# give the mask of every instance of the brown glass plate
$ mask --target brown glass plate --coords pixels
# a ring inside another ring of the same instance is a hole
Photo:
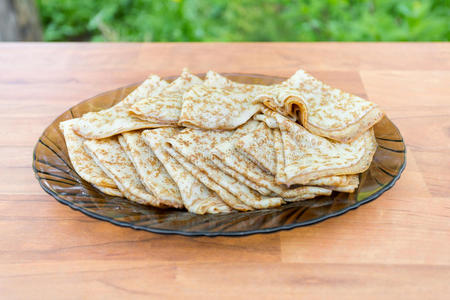
[[[89,216],[118,225],[157,233],[176,234],[191,236],[240,236],[258,233],[268,233],[313,224],[344,213],[377,198],[397,181],[406,164],[406,149],[401,134],[394,124],[386,117],[373,128],[379,145],[370,168],[360,176],[360,187],[353,193],[334,193],[330,196],[316,198],[311,200],[292,203],[273,209],[258,210],[249,212],[236,212],[218,215],[198,215],[176,209],[164,210],[140,205],[122,198],[110,196],[102,193],[78,176],[71,165],[63,136],[58,126],[61,121],[82,116],[85,112],[102,110],[113,105],[122,99],[139,84],[134,84],[129,86],[110,91],[91,98],[73,107],[58,117],[43,133],[36,145],[33,156],[33,169],[38,180],[43,189],[60,202]],[[273,84],[282,81],[284,78],[245,74],[223,74],[232,80],[245,83]],[[173,77],[167,79],[172,81]]]

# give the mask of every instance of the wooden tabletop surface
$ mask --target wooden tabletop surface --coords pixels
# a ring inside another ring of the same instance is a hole
[[[395,44],[339,43],[133,44],[87,44],[5,43],[0,45],[0,252],[0,298],[11,299],[149,298],[153,297],[204,298],[208,296],[273,299],[282,297],[319,299],[330,298],[372,299],[381,298],[447,299],[450,289],[450,43]],[[346,214],[315,225],[277,233],[236,238],[197,238],[154,234],[120,227],[90,218],[59,203],[41,189],[31,168],[33,146],[46,126],[67,108],[93,95],[144,79],[148,74],[175,75],[185,66],[195,73],[208,71],[254,73],[288,76],[301,67],[333,85],[357,93],[361,88],[371,101],[377,102],[400,129],[407,144],[407,167],[398,183],[378,199]],[[348,78],[357,79],[360,85],[350,87]]]

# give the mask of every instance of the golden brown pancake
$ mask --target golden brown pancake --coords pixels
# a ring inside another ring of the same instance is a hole
[[[71,119],[60,123],[59,126],[64,136],[70,160],[75,170],[81,178],[93,185],[104,193],[114,196],[120,196],[121,194],[113,180],[105,174],[102,170],[86,152],[83,146],[83,143],[85,139],[74,133],[72,126],[80,119]]]
[[[112,188],[108,187],[98,186],[94,184],[93,185],[93,186],[105,194],[118,197],[123,197],[123,194],[116,188]]]
[[[234,129],[248,121],[251,117],[261,109],[262,104],[255,100],[255,96],[261,93],[267,86],[244,84],[238,83],[231,81],[217,73],[209,71],[206,76],[204,84],[194,86],[183,95],[183,103],[179,121],[179,125],[193,128],[229,130]]]
[[[129,114],[129,109],[135,102],[157,94],[169,84],[166,81],[162,80],[157,75],[152,75],[147,79],[123,100],[110,108],[96,112],[89,112],[83,115],[74,127],[75,132],[83,137],[91,139],[97,139],[109,137],[120,133],[145,128],[161,127],[162,125],[140,119]]]
[[[218,194],[226,204],[237,210],[250,210],[254,208],[259,209],[279,206],[283,203],[281,198],[277,197],[266,197],[261,195],[222,171],[210,161],[210,151],[217,145],[226,141],[233,133],[229,131],[208,131],[196,129],[185,129],[172,138],[167,140],[165,148],[169,153],[173,157],[203,183]]]
[[[118,137],[120,144],[135,168],[141,182],[147,191],[152,194],[163,204],[170,207],[179,208],[183,208],[183,202],[178,188],[172,179],[151,149],[144,141],[144,140],[141,136],[141,131],[134,131],[130,132],[124,133]]]
[[[273,176],[276,175],[280,178],[277,182],[283,182],[285,175],[284,170],[285,166],[284,155],[281,136],[276,120],[270,117],[268,117],[253,130],[239,138],[235,143],[235,148],[240,154],[260,167],[265,173],[258,172],[261,176],[256,176],[253,171],[247,174],[253,177],[252,180],[259,183],[274,182]],[[332,175],[309,181],[307,185],[321,186],[338,191],[343,191],[352,192],[358,185],[359,181],[357,175]],[[270,128],[264,123],[268,121],[275,128]],[[277,174],[277,167],[280,169]],[[263,175],[266,179],[261,178]]]
[[[214,213],[221,213],[230,212],[233,210],[219,198],[216,193],[209,189],[193,176],[181,165],[164,150],[162,146],[166,139],[171,137],[177,133],[179,129],[173,128],[158,128],[160,129],[146,130],[142,133],[142,137],[146,143],[150,146],[152,150],[177,185],[180,191],[184,206],[188,211],[197,214]]]
[[[132,163],[123,150],[116,137],[104,138],[106,139],[88,140],[84,141],[84,146],[87,152],[109,177],[113,179],[116,184],[123,195],[128,199],[135,202],[146,205],[150,205],[160,207],[167,207],[150,193],[146,191],[140,180]]]
[[[257,127],[259,122],[252,121],[242,126],[226,141],[216,146],[211,153],[211,158],[214,163],[226,173],[242,183],[247,185],[264,195],[277,195],[281,197],[286,198],[302,200],[306,199],[303,195],[309,194],[322,195],[330,195],[332,190],[324,188],[313,188],[309,189],[305,186],[290,189],[285,186],[277,184],[274,176],[264,171],[254,163],[235,149],[235,142],[244,136],[255,130],[255,125],[251,125],[255,122]],[[266,149],[259,149],[258,151],[263,151]]]
[[[353,142],[349,143],[343,143],[331,140],[312,134],[302,126],[292,121],[273,111],[267,110],[264,112],[276,119],[280,129],[280,135],[274,130],[275,144],[275,148],[277,152],[277,162],[284,160],[284,167],[277,163],[277,174],[276,178],[278,183],[290,185],[299,184],[309,184],[313,180],[328,176],[341,175],[350,175],[364,172],[369,167],[377,147],[372,128],[367,131]]]
[[[258,98],[263,101],[268,107],[281,113],[287,117],[293,118],[297,120],[307,129],[312,133],[338,141],[343,142],[350,142],[356,139],[383,118],[383,113],[377,105],[361,98],[331,87],[303,71],[299,70],[291,77],[279,85],[275,85],[263,92]]]
[[[192,74],[186,69],[184,69],[181,75],[171,83],[159,94],[151,96],[136,103],[131,107],[130,112],[139,118],[143,120],[160,124],[175,125],[178,123],[180,117],[183,98],[183,94],[191,88],[192,86],[200,84],[204,81]]]

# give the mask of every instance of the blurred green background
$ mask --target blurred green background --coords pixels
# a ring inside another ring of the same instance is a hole
[[[291,1],[257,0],[159,0],[37,0],[45,40],[50,41],[221,41],[448,41],[450,37],[450,0],[427,0],[422,1],[396,0],[324,0]]]

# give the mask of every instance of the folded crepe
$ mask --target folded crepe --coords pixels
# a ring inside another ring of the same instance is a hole
[[[329,176],[309,181],[315,185],[320,186],[331,189],[338,192],[352,193],[358,188],[359,184],[359,174],[352,174],[354,175],[349,175]],[[335,182],[332,182],[334,178]]]
[[[239,127],[227,141],[215,147],[211,152],[211,161],[220,169],[230,176],[234,178],[240,182],[257,191],[261,194],[267,196],[273,194],[272,191],[250,180],[245,176],[240,173],[241,169],[237,171],[233,168],[224,163],[218,154],[219,150],[221,150],[217,148],[222,148],[229,145],[233,145],[236,139],[237,139],[248,132],[253,130],[257,125],[258,127],[258,122],[251,120],[243,125]],[[238,159],[234,156],[229,158],[232,159]]]
[[[262,94],[258,96],[259,100],[263,101],[266,106],[298,121],[307,129],[312,133],[338,141],[347,143],[355,140],[375,124],[383,117],[383,113],[377,105],[361,98],[331,87],[303,71],[299,70],[291,77],[282,83],[265,90]]]
[[[131,132],[124,133],[118,137],[120,144],[135,168],[141,182],[147,191],[152,194],[163,204],[170,207],[179,208],[183,208],[183,202],[178,188],[172,179],[151,149],[144,141],[141,135],[141,131],[133,131]]]
[[[264,120],[253,130],[244,135],[237,140],[234,145],[236,150],[245,157],[257,165],[269,175],[263,173],[262,175],[266,176],[267,180],[274,180],[277,182],[273,176],[277,175],[277,163],[280,170],[278,176],[284,177],[284,153],[282,150],[281,134],[278,128],[278,124],[275,119],[269,116],[263,118],[259,117],[255,118]],[[353,192],[357,187],[359,183],[359,175],[338,175],[334,176],[328,176],[309,181],[308,185],[320,186],[337,191]],[[262,183],[261,179],[252,179]],[[268,122],[273,128],[267,127]],[[276,149],[280,150],[278,153]]]
[[[258,126],[254,130],[247,133],[235,141],[236,150],[240,152],[244,156],[245,156],[257,165],[263,170],[270,174],[276,174],[276,164],[277,164],[274,146],[274,141],[273,130],[268,127],[265,122],[258,122]],[[278,126],[274,118],[275,125]]]
[[[263,195],[268,196],[274,194],[271,190],[259,184],[248,179],[248,176],[245,175],[245,167],[240,168],[236,168],[235,165],[230,165],[230,161],[238,161],[234,164],[240,164],[239,159],[242,159],[242,157],[236,157],[236,153],[233,153],[234,147],[234,143],[240,138],[250,132],[254,131],[258,127],[259,123],[253,120],[251,120],[246,123],[235,130],[231,136],[223,142],[216,146],[211,152],[210,159],[216,166],[227,174],[232,177]],[[230,156],[225,159],[221,157],[226,150],[229,150],[225,156]],[[240,165],[244,164],[245,166],[245,161]],[[244,174],[243,176],[242,171]]]
[[[107,194],[113,196],[119,197],[123,197],[123,195],[117,188],[113,188],[100,186],[93,184],[93,186],[105,194]]]
[[[98,112],[89,112],[83,115],[74,127],[76,133],[86,138],[94,139],[105,138],[124,132],[145,128],[152,128],[162,126],[162,124],[157,124],[137,118],[136,116],[130,115],[129,110],[132,105],[138,101],[157,94],[169,84],[166,81],[162,80],[157,75],[152,75],[147,79],[123,100],[112,107]]]
[[[260,85],[243,84],[234,82],[212,71],[208,71],[204,84],[194,86],[183,95],[183,99],[181,113],[178,124],[181,126],[206,129],[212,129],[229,130],[234,129],[245,123],[256,113],[261,109],[262,104],[255,100],[255,96],[261,94],[268,87]]]
[[[158,199],[148,192],[145,189],[140,180],[132,163],[123,150],[116,137],[112,137],[110,138],[84,141],[84,146],[87,152],[109,177],[113,179],[116,184],[123,195],[128,199],[135,202],[146,205],[150,205],[160,207],[166,207]]]
[[[183,98],[183,94],[194,85],[201,84],[203,81],[199,78],[191,73],[186,69],[184,69],[181,75],[166,87],[164,89],[160,94],[154,95],[135,103],[130,109],[130,113],[143,120],[160,124],[175,125],[178,123],[181,111]]]
[[[235,131],[231,138],[215,147],[212,151],[211,159],[219,168],[242,183],[251,187],[264,195],[277,195],[289,201],[297,201],[302,200],[320,195],[331,195],[330,189],[309,186],[304,186],[290,189],[285,186],[277,184],[274,176],[265,172],[253,162],[249,160],[235,149],[235,143],[243,136],[253,131],[255,126],[248,126],[254,122],[257,127],[259,122],[251,121]],[[259,149],[256,151],[264,151],[264,149]]]
[[[314,180],[328,176],[343,175],[348,175],[361,173],[368,169],[377,147],[377,144],[372,129],[368,130],[351,143],[343,143],[331,140],[312,134],[302,126],[292,121],[273,111],[266,109],[264,112],[275,119],[279,126],[280,131],[274,130],[274,148],[276,152],[277,164],[276,181],[280,184],[292,185],[297,184],[312,184]]]
[[[103,193],[114,196],[121,196],[121,194],[113,180],[105,174],[102,170],[86,152],[83,147],[83,143],[85,139],[77,135],[73,130],[73,125],[77,123],[80,119],[71,119],[60,123],[59,126],[64,136],[70,160],[75,170],[82,179],[92,184]]]
[[[260,193],[267,196],[274,195],[281,197],[288,202],[298,201],[313,198],[320,195],[330,195],[332,191],[331,187],[303,186],[292,188],[277,184],[274,176],[268,174],[263,171],[256,165],[237,152],[230,145],[230,143],[224,143],[214,149],[212,160],[219,168],[242,183],[254,189]]]
[[[219,198],[216,193],[209,189],[194,177],[163,149],[162,145],[166,139],[171,137],[179,131],[177,128],[158,128],[160,129],[146,130],[142,132],[142,137],[149,147],[150,146],[153,152],[164,166],[168,173],[179,188],[184,207],[190,212],[198,214],[213,213],[211,214],[231,212],[233,210]],[[171,185],[171,188],[175,188],[176,186]]]
[[[217,193],[222,200],[234,209],[243,211],[280,206],[283,202],[280,197],[265,197],[225,173],[216,166],[210,159],[211,155],[210,152],[215,146],[224,142],[234,133],[230,131],[207,131],[196,129],[184,129],[174,137],[166,141],[165,148],[173,158],[175,158],[180,164],[205,185]]]

